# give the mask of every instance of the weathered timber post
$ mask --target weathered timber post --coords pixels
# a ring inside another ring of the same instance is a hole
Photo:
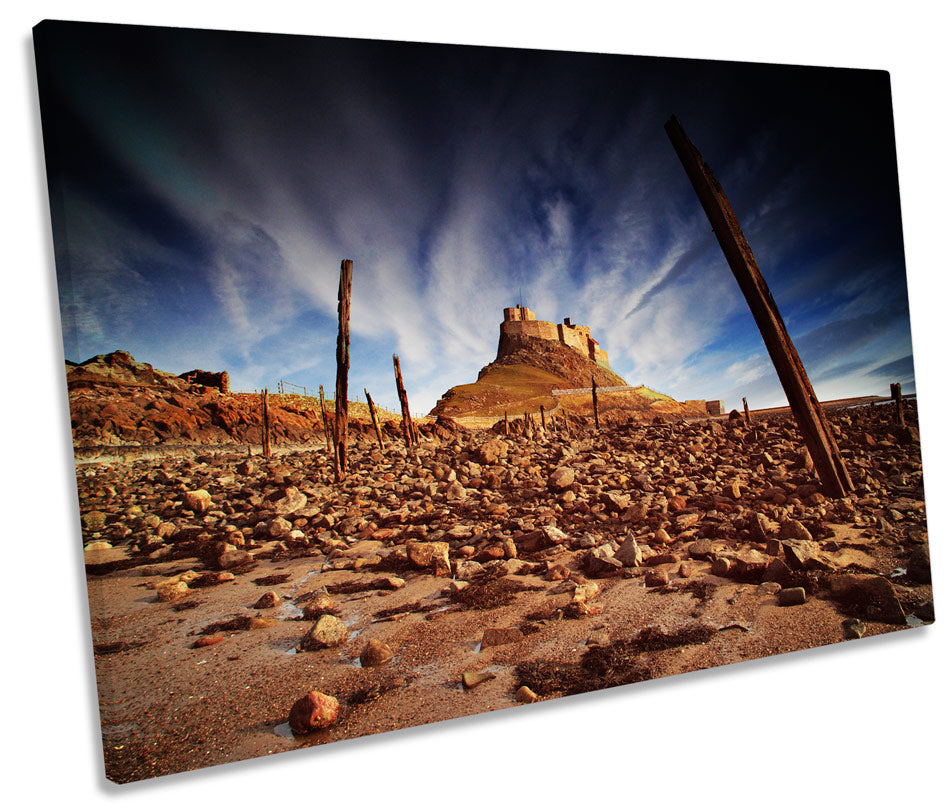
[[[367,399],[367,403],[372,423],[377,439],[380,450],[383,450],[383,440],[376,413],[374,403],[368,391],[364,387],[364,393]]]
[[[337,344],[337,368],[334,435],[335,441],[334,467],[336,481],[340,482],[347,472],[348,406],[349,332],[350,305],[353,265],[353,260],[343,260],[341,264],[338,298],[338,308],[339,324]]]
[[[270,442],[270,432],[268,408],[268,403],[267,401],[268,391],[265,387],[262,393],[262,454],[265,458],[269,458],[271,453]]]
[[[743,396],[742,400],[743,406],[746,425],[750,425],[751,423],[750,414],[746,397]]]
[[[596,431],[600,429],[599,413],[598,409],[597,386],[595,381],[592,375],[591,381],[592,387],[592,397],[595,426]]]
[[[325,405],[324,387],[320,384],[319,391],[321,413],[325,435],[326,448],[329,454],[331,451],[331,442],[333,445],[333,453],[335,457],[335,438],[333,434],[330,430]]]
[[[853,490],[853,485],[823,412],[778,310],[724,191],[696,148],[689,140],[677,117],[673,116],[665,125],[665,129],[711,224],[728,263],[749,305],[813,460],[826,494],[832,497],[842,497]]]
[[[507,411],[505,411],[504,416],[504,428],[505,436],[509,436],[509,424]]]
[[[542,403],[540,406],[540,411],[541,427],[543,432],[546,432],[547,426],[545,416],[545,411]]]
[[[901,392],[901,383],[891,383],[890,387],[892,398],[894,399],[896,410],[896,417],[899,426],[904,427],[905,425],[904,404]]]
[[[411,448],[415,441],[415,433],[411,418],[406,391],[403,384],[399,360],[398,356],[394,354],[393,359],[397,393],[400,404],[402,416],[402,426],[407,448]]]

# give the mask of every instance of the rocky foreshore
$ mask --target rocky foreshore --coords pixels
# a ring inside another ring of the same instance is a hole
[[[595,430],[581,425],[541,433],[469,432],[447,420],[411,451],[391,440],[382,451],[368,435],[356,437],[349,476],[338,486],[325,450],[288,451],[267,459],[227,451],[77,467],[108,775],[123,781],[814,646],[931,622],[933,611],[919,439],[914,427],[897,427],[892,408],[881,406],[836,411],[828,416],[857,491],[845,500],[824,497],[794,423],[787,419],[632,423]]]

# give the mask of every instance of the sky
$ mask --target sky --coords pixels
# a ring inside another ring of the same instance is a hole
[[[44,23],[35,37],[65,358],[76,362],[120,348],[164,371],[228,370],[233,390],[276,389],[278,381],[334,390],[339,262],[354,260],[349,389],[352,400],[367,388],[379,405],[397,406],[391,356],[398,353],[412,411],[427,413],[450,386],[472,382],[496,353],[502,309],[522,302],[544,320],[588,324],[619,375],[680,399],[722,399],[728,408],[778,406],[786,401],[758,331],[662,125],[675,113],[726,191],[820,399],[887,393],[890,381],[915,391],[889,83],[886,72],[73,23]]]

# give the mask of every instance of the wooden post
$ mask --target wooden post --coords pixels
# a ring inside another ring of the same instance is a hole
[[[410,413],[406,391],[403,384],[401,373],[400,364],[398,356],[394,354],[393,359],[397,393],[401,408],[403,432],[407,447],[407,449],[412,447],[416,440],[415,432]]]
[[[896,410],[896,417],[899,426],[904,427],[905,425],[904,404],[901,392],[901,383],[891,383],[890,387],[892,398],[894,399]]]
[[[262,394],[262,454],[265,458],[269,458],[271,453],[270,442],[270,433],[268,407],[267,399],[268,391],[265,387]]]
[[[338,298],[338,308],[339,324],[337,344],[337,368],[334,435],[335,435],[335,481],[340,482],[347,472],[348,405],[349,333],[349,324],[353,260],[343,260],[341,264]]]
[[[746,397],[743,396],[742,399],[743,406],[746,425],[750,425],[751,423],[750,414]]]
[[[509,423],[507,411],[505,411],[504,416],[504,426],[505,436],[509,436]]]
[[[330,430],[329,423],[325,408],[324,387],[320,384],[319,391],[321,413],[325,435],[326,448],[328,453],[331,453],[331,442],[333,445],[333,453],[335,457],[335,436]]]
[[[591,381],[592,387],[592,397],[595,425],[595,429],[599,430],[600,426],[599,417],[597,391],[597,385],[592,375]]]
[[[689,140],[677,117],[673,116],[665,125],[665,129],[713,228],[722,250],[752,312],[812,458],[826,494],[832,497],[842,497],[853,490],[853,485],[823,412],[778,310],[724,191],[696,148]]]
[[[377,439],[380,450],[383,450],[383,440],[376,413],[374,403],[368,391],[364,387],[364,393],[366,397],[369,411],[372,423]]]
[[[542,432],[546,432],[547,425],[546,423],[544,406],[541,403],[540,408],[540,415]]]

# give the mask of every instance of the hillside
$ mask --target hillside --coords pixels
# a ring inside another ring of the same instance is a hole
[[[77,364],[67,361],[66,368],[73,440],[76,451],[107,446],[152,446],[164,444],[222,444],[257,445],[261,443],[261,395],[253,393],[233,393],[193,382],[137,361],[128,352],[114,351]],[[325,441],[318,399],[297,395],[269,394],[268,413],[272,431],[272,443],[304,444]],[[359,434],[372,432],[366,404],[350,402],[350,433]],[[377,411],[385,432],[391,436],[400,436],[394,414]],[[328,413],[332,414],[334,403],[327,400]],[[212,378],[215,373],[201,373]]]
[[[599,387],[629,386],[620,376],[569,348],[554,342],[526,336],[505,336],[499,345],[499,356],[480,371],[476,382],[453,387],[442,396],[430,414],[454,418],[502,416],[506,411],[511,417],[526,412],[537,412],[542,404],[549,413],[557,409],[574,414],[588,414],[592,411],[590,394],[553,396],[552,390],[590,388],[592,377]],[[686,414],[691,412],[672,398],[644,387],[639,387],[631,392],[598,394],[600,414],[612,413],[621,416],[646,417],[658,413]]]

